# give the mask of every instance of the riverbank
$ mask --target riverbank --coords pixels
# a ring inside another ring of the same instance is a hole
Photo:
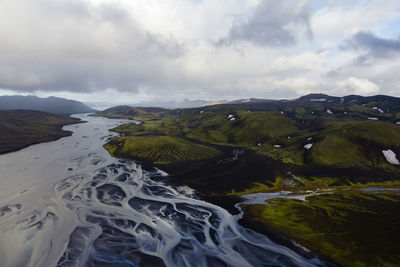
[[[53,141],[57,140],[63,137],[70,136],[73,132],[61,130],[64,126],[82,122],[81,120],[67,116],[56,115],[37,111],[19,110],[11,111],[0,111],[0,154],[16,151],[34,144]]]

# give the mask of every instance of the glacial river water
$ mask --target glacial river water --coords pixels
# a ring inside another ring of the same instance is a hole
[[[171,266],[323,266],[319,259],[308,259],[283,246],[274,243],[265,236],[239,226],[237,222],[238,216],[234,216],[222,208],[197,198],[193,190],[187,187],[175,187],[167,184],[163,177],[167,174],[157,170],[144,170],[139,163],[113,158],[101,146],[114,135],[107,130],[127,121],[78,115],[88,123],[65,126],[66,130],[73,131],[73,135],[53,142],[37,144],[16,152],[0,155],[0,266]]]

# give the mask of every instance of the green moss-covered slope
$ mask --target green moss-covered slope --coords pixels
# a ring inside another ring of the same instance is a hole
[[[347,191],[308,197],[306,201],[290,199],[274,199],[269,201],[270,205],[249,205],[244,207],[246,218],[263,224],[278,230],[290,236],[303,245],[345,266],[396,266],[400,260],[400,247],[398,240],[400,229],[398,222],[400,218],[400,192],[391,192],[371,193],[356,191]]]
[[[140,137],[131,136],[127,137],[121,137],[114,139],[105,145],[105,147],[112,155],[121,157],[139,159],[151,162],[157,164],[167,164],[179,162],[192,161],[215,157],[219,154],[218,150],[210,147],[198,144],[194,144],[186,140],[180,138],[168,136],[152,136]]]
[[[97,114],[103,116],[128,118],[141,121],[140,125],[133,123],[122,125],[113,130],[124,136],[139,136],[143,139],[131,139],[137,143],[135,149],[139,149],[141,145],[135,140],[139,140],[145,145],[156,140],[160,142],[169,138],[154,138],[154,136],[164,136],[175,137],[193,143],[199,142],[207,146],[218,145],[231,146],[232,148],[251,149],[262,155],[267,156],[282,163],[283,171],[290,171],[301,167],[318,170],[325,168],[370,170],[383,170],[381,177],[389,173],[394,174],[386,176],[391,180],[400,174],[399,167],[388,163],[383,155],[382,150],[390,149],[400,154],[400,126],[396,124],[397,120],[397,111],[400,107],[397,103],[395,98],[389,100],[384,97],[357,99],[356,95],[343,100],[335,98],[328,99],[324,102],[301,98],[295,101],[276,101],[261,103],[209,106],[200,108],[171,110],[156,108],[134,108],[126,106],[122,106],[109,109]],[[154,158],[143,154],[143,159],[154,163]],[[206,153],[204,157],[188,157],[188,159],[204,159],[212,155]],[[182,161],[180,157],[172,157],[169,163],[174,163],[173,158],[178,162]],[[132,146],[126,148],[123,142],[121,150],[128,151]],[[275,177],[268,177],[268,183],[273,182]],[[331,176],[344,175],[334,171]],[[306,145],[313,146],[309,149],[305,149]],[[133,154],[124,153],[125,157]],[[370,120],[376,117],[380,120]],[[314,175],[309,172],[306,176]]]
[[[248,146],[252,146],[257,144],[260,142],[270,141],[270,142],[297,132],[296,122],[283,115],[278,112],[268,112],[264,111],[252,112],[241,110],[228,111],[216,113],[206,114],[198,118],[199,125],[196,127],[192,127],[188,132],[188,137],[219,144],[224,144]],[[230,116],[235,119],[233,121],[227,118]],[[190,122],[184,122],[189,125],[190,125]]]

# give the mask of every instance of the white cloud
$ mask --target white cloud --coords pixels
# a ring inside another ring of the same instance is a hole
[[[378,94],[380,90],[380,86],[377,84],[367,79],[358,78],[354,77],[349,77],[345,80],[339,81],[336,84],[338,88],[338,92],[349,94],[353,94],[368,95]]]
[[[400,66],[400,56],[395,53],[385,58],[374,57],[373,61],[359,60],[366,52],[356,49],[343,49],[343,43],[359,31],[367,31],[384,43],[388,40],[395,40],[398,36],[385,36],[385,32],[399,33],[398,29],[386,30],[400,18],[400,2],[392,0],[350,1],[322,1],[315,7],[315,1],[307,0],[296,2],[284,0],[278,4],[271,0],[228,0],[224,1],[200,0],[118,0],[2,0],[0,12],[0,88],[14,90],[14,92],[63,95],[85,100],[93,98],[99,99],[140,100],[159,98],[173,99],[178,98],[230,99],[254,97],[272,98],[295,97],[302,94],[321,92],[338,95],[354,93],[363,94],[385,93],[400,96],[400,84],[397,72]],[[241,31],[239,36],[229,44],[221,45],[218,41],[229,37],[237,29],[254,29],[250,36]],[[273,36],[264,30],[262,39],[256,38],[261,25],[277,25],[279,31]],[[289,40],[284,46],[277,41]]]
[[[335,43],[359,31],[379,31],[386,27],[390,22],[399,18],[400,14],[400,2],[396,0],[383,0],[357,1],[351,0],[353,1],[332,1],[321,9],[315,12],[311,19],[311,26],[316,38],[326,43],[331,42]]]
[[[276,58],[272,65],[271,63],[270,69],[277,71],[297,70],[310,71],[323,72],[327,71],[325,64],[324,55],[309,51],[307,52],[296,55],[290,56],[284,56]]]
[[[313,80],[303,77],[295,77],[291,78],[287,78],[283,80],[277,80],[273,82],[273,85],[283,90],[285,89],[289,89],[294,92],[301,95],[312,93],[312,92],[321,87],[319,83],[317,81]]]

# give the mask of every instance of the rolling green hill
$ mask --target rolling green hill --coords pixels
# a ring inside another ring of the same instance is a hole
[[[181,138],[169,136],[148,136],[144,137],[140,136],[125,136],[114,139],[105,145],[105,148],[113,155],[121,156],[127,158],[134,158],[141,159],[144,161],[149,161],[156,164],[166,164],[178,162],[200,160],[216,156],[219,154],[218,150],[203,145],[195,144]]]
[[[389,180],[400,175],[399,167],[387,162],[382,151],[390,149],[396,153],[400,153],[400,127],[397,123],[400,106],[397,98],[381,96],[371,97],[350,96],[342,98],[319,95],[306,96],[292,101],[253,100],[254,103],[242,102],[188,109],[134,108],[127,106],[120,106],[96,113],[100,116],[127,118],[141,121],[140,126],[134,123],[122,125],[113,130],[124,136],[140,136],[140,139],[132,139],[130,143],[137,142],[135,149],[154,141],[160,142],[161,139],[153,136],[166,136],[178,138],[174,144],[181,142],[183,147],[188,142],[202,142],[202,145],[219,145],[252,150],[259,154],[267,156],[282,163],[282,170],[288,170],[301,167],[369,169],[382,170]],[[154,158],[143,156],[139,157],[125,152],[130,150],[122,143],[118,151],[125,151],[124,156],[154,162]],[[200,155],[188,157],[187,161],[211,157],[216,155],[206,153],[206,156]],[[113,141],[106,146],[110,150],[117,150]],[[171,155],[172,158],[183,160],[179,155]],[[148,142],[142,142],[148,137]],[[195,155],[200,151],[193,151]]]

